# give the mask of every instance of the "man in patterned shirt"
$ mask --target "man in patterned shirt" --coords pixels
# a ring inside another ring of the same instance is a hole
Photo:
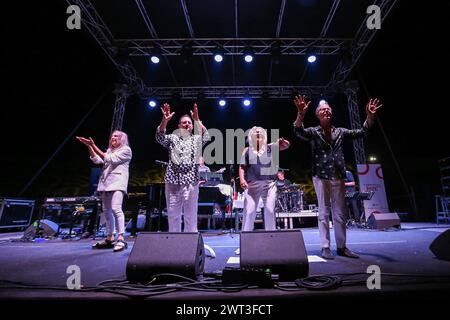
[[[179,120],[178,129],[171,134],[166,134],[166,128],[167,124],[172,118],[175,112],[170,112],[170,105],[166,103],[162,109],[162,120],[156,131],[156,141],[169,150],[169,161],[165,176],[165,190],[168,218],[170,232],[181,232],[181,215],[184,214],[184,232],[197,232],[197,216],[199,185],[199,160],[202,151],[202,147],[209,139],[209,134],[199,119],[197,104],[194,104],[194,111],[191,111],[191,116],[187,115],[183,115]]]
[[[382,106],[378,99],[371,99],[366,106],[367,119],[361,129],[350,130],[345,128],[337,128],[331,125],[332,109],[326,101],[321,100],[315,112],[320,122],[320,126],[304,128],[303,120],[309,105],[304,96],[297,96],[294,101],[298,111],[294,126],[294,132],[298,137],[311,143],[312,149],[312,166],[313,182],[318,201],[318,221],[322,250],[322,256],[326,259],[334,259],[330,247],[329,210],[331,209],[338,255],[353,258],[359,257],[346,247],[346,228],[345,189],[344,181],[345,177],[345,163],[343,151],[343,144],[344,138],[360,138],[366,135],[369,129],[373,125],[377,109]]]

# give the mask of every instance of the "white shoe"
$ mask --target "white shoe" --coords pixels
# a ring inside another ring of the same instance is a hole
[[[238,255],[240,255],[240,248],[239,248],[235,250],[235,254]]]

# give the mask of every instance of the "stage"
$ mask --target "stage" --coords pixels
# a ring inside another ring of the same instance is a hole
[[[196,290],[187,286],[171,291],[162,291],[158,294],[144,296],[141,292],[130,289],[124,294],[96,286],[101,282],[112,279],[125,279],[126,264],[135,239],[127,238],[130,247],[124,252],[114,253],[110,250],[91,250],[92,240],[65,240],[57,239],[40,242],[23,242],[17,241],[23,233],[0,233],[0,275],[1,282],[0,299],[60,299],[79,300],[102,299],[127,299],[140,296],[152,300],[197,300],[274,299],[281,300],[326,298],[335,299],[355,299],[377,298],[406,299],[414,298],[428,300],[447,297],[450,290],[450,262],[436,259],[428,248],[431,242],[441,233],[450,227],[428,223],[403,223],[400,230],[391,229],[386,231],[363,229],[352,227],[348,229],[348,247],[360,255],[360,259],[351,259],[337,256],[334,260],[323,260],[320,256],[318,228],[300,228],[305,241],[309,262],[309,275],[337,275],[343,280],[342,285],[330,290],[310,290],[296,287],[293,283],[279,283],[279,288],[266,288],[251,287],[226,291],[212,290]],[[239,234],[215,231],[201,232],[205,243],[214,249],[216,258],[206,257],[205,273],[214,274],[226,267],[239,267],[239,256],[234,253],[239,246]],[[70,275],[66,272],[69,265],[77,265],[80,269],[82,290],[67,290],[66,282]],[[371,274],[367,273],[367,268],[372,265],[379,266],[381,273],[381,289],[368,290],[366,282]],[[336,254],[333,239],[332,244],[333,253]]]

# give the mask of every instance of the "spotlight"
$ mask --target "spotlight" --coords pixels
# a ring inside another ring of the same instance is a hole
[[[223,107],[226,106],[226,100],[224,99],[220,99],[219,102],[219,106]]]
[[[157,64],[160,62],[160,58],[161,52],[160,48],[156,47],[154,48],[152,48],[150,52],[150,59],[152,63]]]
[[[252,62],[253,58],[254,57],[250,54],[245,54],[244,58],[245,62],[249,63]]]
[[[249,47],[244,50],[244,58],[245,62],[249,63],[252,62],[253,58],[253,50]]]
[[[158,56],[156,55],[152,55],[150,59],[152,63],[157,64],[161,61],[160,60]]]
[[[214,51],[214,60],[217,62],[222,62],[223,60],[223,48],[219,46],[218,45]]]
[[[369,161],[373,163],[377,161],[377,157],[375,156],[370,156],[369,159]]]
[[[247,107],[251,105],[251,100],[247,98],[246,97],[243,101],[243,105]]]
[[[316,55],[312,54],[309,54],[307,58],[307,60],[309,63],[313,63],[316,62],[317,58]]]
[[[156,101],[154,100],[150,100],[148,104],[151,108],[152,108],[156,107]]]

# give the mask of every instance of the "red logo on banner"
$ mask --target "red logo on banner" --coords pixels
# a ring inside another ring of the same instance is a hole
[[[366,175],[369,171],[369,166],[370,165],[366,164],[364,170],[362,171],[358,171],[358,175]]]
[[[377,177],[383,180],[384,179],[382,174],[381,167],[378,167],[375,172]]]

